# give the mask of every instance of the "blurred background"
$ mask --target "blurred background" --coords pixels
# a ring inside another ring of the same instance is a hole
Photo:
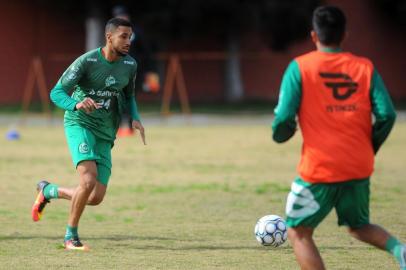
[[[35,0],[31,1],[15,0],[0,2],[2,32],[0,46],[0,106],[4,111],[8,108],[20,108],[23,100],[32,107],[41,103],[41,90],[49,92],[67,66],[77,57],[87,51],[103,45],[104,41],[103,29],[106,21],[113,16],[128,16],[136,28],[132,54],[140,64],[137,88],[138,102],[143,106],[154,104],[159,112],[166,91],[174,94],[166,97],[166,102],[176,106],[185,92],[192,111],[202,105],[206,107],[215,106],[219,107],[234,104],[254,104],[271,109],[276,102],[282,74],[292,58],[313,49],[309,36],[312,9],[321,4],[333,4],[342,8],[347,14],[349,35],[343,47],[348,51],[371,58],[384,79],[392,97],[399,107],[406,102],[406,90],[404,84],[406,68],[406,0],[334,0],[328,1],[306,0],[182,0],[116,1],[72,0],[67,1]],[[160,87],[145,85],[146,74],[158,75]]]
[[[275,269],[298,269],[289,244],[277,250],[263,249],[255,239],[253,232],[256,221],[267,213],[283,216],[286,199],[301,151],[301,137],[297,135],[283,147],[271,141],[270,124],[284,70],[293,58],[314,49],[309,36],[312,11],[320,4],[335,4],[347,12],[349,36],[343,45],[343,49],[370,58],[383,78],[399,112],[395,128],[378,156],[371,188],[371,218],[406,241],[406,208],[398,203],[406,199],[405,173],[406,157],[406,0],[145,0],[141,1],[129,0],[0,0],[0,225],[0,269],[160,269],[262,269],[266,266]],[[127,17],[136,26],[131,53],[139,63],[136,87],[138,105],[147,136],[147,146],[142,145],[138,132],[131,138],[119,138],[113,149],[113,174],[105,200],[100,206],[87,208],[80,231],[94,250],[83,256],[62,254],[60,243],[65,228],[68,208],[66,202],[52,202],[43,221],[33,224],[29,210],[37,193],[35,186],[38,180],[45,179],[66,186],[75,186],[78,182],[64,138],[62,111],[49,102],[49,94],[64,70],[80,55],[104,44],[104,24],[113,16]],[[354,241],[336,226],[336,217],[332,212],[316,234],[316,242],[321,244],[328,269],[396,269],[397,265],[387,254]]]

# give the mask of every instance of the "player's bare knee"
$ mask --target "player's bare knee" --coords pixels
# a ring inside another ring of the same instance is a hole
[[[297,233],[295,229],[293,228],[289,228],[288,231],[288,237],[289,241],[294,242],[296,241],[297,237]]]
[[[94,188],[96,184],[97,180],[96,179],[96,174],[91,172],[87,172],[89,173],[85,173],[81,174],[81,182],[80,184],[82,188],[89,192],[91,192]]]
[[[103,201],[104,197],[105,196],[98,195],[94,195],[96,196],[91,196],[88,201],[88,204],[91,205],[98,205]]]
[[[363,227],[355,228],[348,227],[348,233],[353,237],[357,239],[361,239],[362,237],[362,232]]]
[[[313,233],[313,229],[311,228],[304,227],[299,226],[299,227],[288,228],[288,237],[290,241],[294,241],[303,239],[307,238],[311,238]]]

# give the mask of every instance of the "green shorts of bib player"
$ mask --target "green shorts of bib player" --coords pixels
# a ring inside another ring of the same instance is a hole
[[[65,134],[67,141],[68,146],[70,151],[73,163],[76,168],[80,162],[85,161],[93,160],[96,162],[97,170],[97,180],[104,185],[107,186],[111,173],[111,169],[112,165],[111,160],[111,150],[113,143],[109,141],[101,139],[95,136],[92,132],[85,128],[81,126],[77,125],[65,125]]]
[[[292,184],[290,193],[289,193],[286,206],[287,226],[292,227],[302,226],[307,227],[316,228],[321,221],[326,217],[334,207],[338,218],[338,225],[345,225],[351,228],[359,228],[369,223],[369,207],[370,183],[369,178],[362,179],[329,184],[321,183],[314,184],[306,182],[298,177]]]

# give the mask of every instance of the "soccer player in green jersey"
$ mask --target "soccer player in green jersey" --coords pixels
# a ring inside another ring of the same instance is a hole
[[[79,220],[86,204],[91,205],[97,205],[101,203],[105,195],[111,172],[111,151],[119,124],[122,111],[127,107],[133,119],[132,126],[139,131],[145,145],[145,136],[144,129],[139,116],[134,96],[134,81],[136,76],[137,62],[127,54],[130,47],[130,40],[132,33],[132,26],[128,21],[114,17],[107,22],[105,30],[106,43],[104,47],[93,50],[77,58],[63,74],[50,94],[51,100],[59,107],[66,110],[64,120],[65,134],[74,165],[79,175],[79,185],[75,188],[65,188],[43,180],[37,184],[38,195],[32,209],[32,217],[34,221],[40,220],[45,206],[52,199],[60,198],[71,200],[71,207],[64,242],[65,250],[89,250],[88,246],[81,243],[79,239],[78,230]],[[72,96],[67,95],[73,90]]]

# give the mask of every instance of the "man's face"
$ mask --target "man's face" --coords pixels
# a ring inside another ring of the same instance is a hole
[[[132,34],[132,30],[131,27],[123,26],[119,26],[115,31],[107,33],[107,40],[110,45],[117,54],[121,56],[125,56],[129,52],[130,46],[130,39]]]

